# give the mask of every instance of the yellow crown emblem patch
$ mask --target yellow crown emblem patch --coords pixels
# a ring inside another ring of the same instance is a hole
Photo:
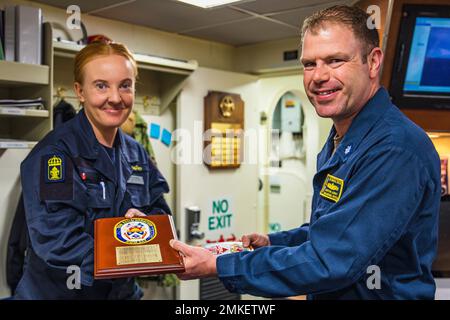
[[[48,156],[47,165],[47,182],[60,182],[64,181],[64,160],[62,156],[54,155],[50,156]]]

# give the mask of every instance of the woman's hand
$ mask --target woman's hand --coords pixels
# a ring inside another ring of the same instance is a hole
[[[133,208],[131,208],[126,212],[125,217],[127,218],[142,217],[146,217],[147,215],[137,209]]]

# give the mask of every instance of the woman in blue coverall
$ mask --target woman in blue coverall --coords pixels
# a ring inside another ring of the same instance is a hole
[[[154,214],[172,214],[162,195],[169,190],[166,181],[149,159],[144,149],[134,140],[121,132],[119,128],[131,112],[134,103],[137,72],[136,61],[125,46],[115,43],[96,42],[88,45],[76,55],[74,65],[75,91],[83,108],[75,118],[50,133],[38,144],[21,164],[21,177],[28,230],[30,239],[28,247],[23,277],[19,283],[14,297],[18,299],[141,299],[142,292],[133,279],[95,280],[93,276],[94,256],[93,226],[95,219],[122,216],[130,217]]]

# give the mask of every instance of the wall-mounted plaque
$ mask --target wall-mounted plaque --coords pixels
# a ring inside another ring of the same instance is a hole
[[[205,143],[204,162],[210,169],[229,168],[235,168],[239,167],[243,156],[244,118],[244,103],[238,94],[210,91],[204,99],[204,119]]]

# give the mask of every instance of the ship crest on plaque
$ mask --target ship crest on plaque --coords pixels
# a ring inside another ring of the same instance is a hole
[[[123,243],[131,245],[136,244],[143,244],[149,242],[155,238],[157,234],[156,226],[153,222],[145,219],[135,218],[127,219],[121,221],[114,226],[114,237],[119,241]]]

